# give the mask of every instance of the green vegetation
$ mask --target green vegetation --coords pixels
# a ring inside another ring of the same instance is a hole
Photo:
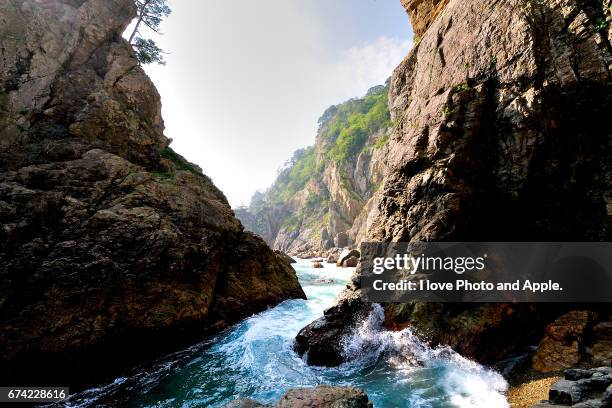
[[[161,156],[171,161],[175,166],[177,171],[187,171],[191,172],[195,174],[200,174],[200,171],[196,167],[181,156],[175,152],[170,148],[166,148],[160,152]]]
[[[451,107],[447,105],[445,106],[444,106],[442,114],[443,114],[444,119],[447,119],[457,113],[458,109],[457,107],[451,108]]]
[[[388,87],[373,87],[363,99],[354,99],[337,106],[332,117],[320,123],[319,137],[327,144],[332,146],[324,154],[325,158],[334,161],[338,164],[349,161],[357,156],[364,147],[369,136],[379,130],[388,128],[392,125],[388,108],[387,94]]]
[[[265,235],[269,228],[269,216],[277,204],[284,204],[309,185],[309,194],[298,210],[290,214],[282,215],[281,225],[283,229],[293,231],[303,228],[310,228],[314,237],[320,238],[321,230],[329,225],[331,216],[329,207],[330,195],[323,182],[324,172],[328,164],[335,164],[339,172],[341,185],[351,193],[357,201],[362,199],[351,189],[347,172],[363,150],[384,147],[388,140],[388,136],[385,131],[392,126],[387,100],[388,86],[377,86],[370,89],[363,98],[356,98],[328,108],[318,121],[319,126],[315,145],[297,150],[279,171],[276,179],[272,186],[264,193],[259,192],[254,195],[248,208],[238,208],[236,214],[255,232]],[[176,163],[171,151],[162,154],[167,158]],[[368,140],[375,134],[381,135],[369,146]]]
[[[454,87],[454,90],[457,92],[462,92],[469,91],[471,88],[467,82],[465,82],[463,83],[458,85]]]
[[[379,149],[383,147],[387,144],[388,140],[388,134],[385,133],[383,136],[376,140],[376,141],[373,146],[374,148]]]
[[[300,227],[302,221],[302,217],[301,214],[295,214],[285,219],[282,223],[282,227],[291,231],[296,230]]]
[[[595,30],[598,32],[605,30],[608,26],[608,23],[606,19],[602,18],[598,19],[595,25]]]
[[[162,20],[171,14],[171,9],[167,4],[166,0],[134,0],[137,12],[136,19],[136,23],[128,41],[135,51],[135,55],[140,64],[147,64],[156,63],[164,65],[163,50],[156,45],[155,41],[149,38],[144,38],[140,30],[142,27],[146,27],[154,33],[161,34],[159,30]]]
[[[170,180],[174,179],[174,173],[169,171],[164,171],[166,172],[155,172],[151,173],[153,177],[164,180]]]
[[[320,180],[326,163],[332,161],[341,166],[356,159],[357,155],[364,149],[369,136],[392,125],[387,102],[388,86],[378,86],[370,89],[364,98],[350,100],[344,103],[328,108],[319,120],[319,129],[317,139],[317,145],[297,150],[292,157],[279,172],[276,181],[266,193],[266,201],[274,203],[287,201],[294,195],[305,187],[308,182]],[[325,204],[326,194],[309,196],[307,206],[318,208]],[[387,135],[377,140],[375,147],[382,147],[387,141]],[[295,224],[296,219],[290,221]]]
[[[297,150],[294,154],[291,160],[287,162],[279,172],[276,180],[268,192],[268,197],[272,198],[272,202],[285,201],[289,199],[296,193],[302,189],[315,173],[316,167],[316,150],[314,146]]]

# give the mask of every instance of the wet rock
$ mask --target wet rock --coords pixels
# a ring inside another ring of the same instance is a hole
[[[351,297],[341,298],[336,305],[326,310],[323,316],[302,329],[296,337],[294,348],[299,355],[304,356],[309,365],[332,367],[338,366],[344,361],[343,350],[343,342],[352,332],[358,323],[367,317],[372,307],[362,302],[359,296],[355,296],[354,292],[345,292]]]
[[[552,385],[549,392],[549,401],[556,404],[572,405],[584,400],[586,395],[586,389],[578,383],[574,381],[560,380]]]
[[[608,407],[612,406],[612,385],[609,385],[603,395],[602,400],[602,404],[603,402],[604,406]]]
[[[273,407],[277,408],[373,408],[372,404],[363,390],[350,387],[334,387],[326,385],[318,385],[320,386],[309,388],[298,388],[287,391]],[[255,401],[248,399],[241,399],[228,403],[222,408],[246,408],[271,407],[271,405],[262,405]]]
[[[336,263],[337,261],[337,256],[332,254],[333,255],[329,255],[326,260],[327,263]]]
[[[312,265],[313,268],[324,268],[323,264],[322,263],[317,261],[318,262],[313,262]]]
[[[373,408],[372,404],[363,390],[349,387],[334,387],[323,385],[313,388],[301,388],[289,390],[274,407],[279,408]]]

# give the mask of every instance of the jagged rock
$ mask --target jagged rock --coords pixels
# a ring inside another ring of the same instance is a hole
[[[401,0],[401,4],[406,10],[410,16],[412,29],[415,36],[417,41],[424,34],[426,30],[443,10],[448,1],[449,0]]]
[[[323,385],[312,388],[301,388],[289,390],[274,407],[280,408],[373,408],[372,404],[363,390],[350,387],[334,387]]]
[[[584,311],[572,311],[560,317],[554,322],[548,325],[545,330],[545,336],[539,345],[536,353],[533,358],[533,365],[534,369],[544,372],[560,370],[571,367],[580,362],[583,358],[583,350],[587,339],[585,337],[594,324],[594,312]]]
[[[549,394],[549,401],[556,404],[572,405],[584,400],[586,393],[586,389],[576,382],[565,380],[560,380],[551,386]]]
[[[357,249],[344,248],[338,257],[338,259],[337,264],[340,266],[344,266],[345,261],[352,257],[359,259],[360,257],[360,253]]]
[[[612,364],[612,319],[598,323],[593,329],[593,342],[587,350],[587,354],[591,355],[594,364],[604,364],[608,365]]]
[[[338,233],[334,239],[334,243],[336,247],[341,248],[343,248],[349,245],[349,240],[348,236],[345,231],[344,232]]]
[[[261,239],[242,229],[223,195],[199,169],[168,148],[169,140],[164,136],[159,95],[133,56],[132,49],[121,35],[136,13],[133,0],[18,0],[0,3],[0,216],[0,382],[7,383],[81,386],[106,379],[147,359],[191,343],[285,299],[306,297],[286,259],[272,252]]]
[[[525,237],[535,241],[609,241],[611,237],[610,189],[612,128],[605,118],[612,109],[610,1],[585,2],[580,0],[504,1],[457,0],[439,1],[407,0],[403,2],[411,17],[412,25],[422,36],[410,53],[395,70],[390,81],[389,100],[392,119],[396,125],[388,141],[387,169],[382,186],[376,193],[377,210],[365,241],[524,241]],[[568,305],[432,304],[385,304],[386,327],[398,329],[410,325],[434,343],[445,343],[465,355],[487,364],[523,350],[532,342],[540,342],[544,327],[572,307]]]
[[[300,355],[307,353],[306,360],[308,364],[317,366],[336,367],[344,361],[343,352],[343,339],[350,334],[356,325],[368,315],[372,306],[364,304],[357,295],[350,298],[341,298],[336,305],[326,310],[323,316],[302,329],[296,337],[294,349]],[[354,295],[352,292],[347,294]]]
[[[264,405],[254,400],[250,399],[237,399],[223,406],[225,407],[222,408],[259,408],[272,407],[269,405]]]
[[[612,367],[600,367],[591,369],[575,369],[565,370],[565,379],[559,380],[551,386],[549,393],[549,400],[535,406],[537,407],[560,407],[567,406],[589,408],[609,407],[611,402],[610,397],[612,386]]]
[[[372,404],[363,390],[350,387],[334,387],[326,385],[321,385],[311,388],[301,388],[291,389],[285,393],[278,403],[273,406],[277,408],[373,408]],[[228,403],[222,408],[245,408],[272,407],[269,405],[262,405],[255,401],[248,399],[241,399]]]
[[[355,267],[357,266],[359,262],[359,258],[355,256],[350,256],[352,257],[347,258],[342,262],[342,266],[345,267]]]

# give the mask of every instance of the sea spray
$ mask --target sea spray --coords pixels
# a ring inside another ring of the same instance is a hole
[[[332,305],[339,292],[344,288],[352,270],[328,265],[321,269],[313,269],[309,261],[298,260],[294,265],[309,300],[290,300],[241,322],[225,332],[205,342],[147,365],[110,384],[85,391],[72,397],[63,407],[98,407],[102,406],[149,407],[203,406],[217,408],[238,397],[254,399],[272,405],[290,388],[326,384],[364,388],[376,408],[436,408],[453,407],[504,408],[508,406],[502,394],[507,385],[500,375],[462,357],[447,347],[430,348],[409,330],[394,332],[385,330],[383,324],[384,316],[382,306],[374,305],[369,316],[344,342],[344,353],[349,362],[335,368],[308,366],[293,350],[294,337],[300,329],[322,315],[324,310]],[[334,283],[322,285],[318,282],[323,279],[333,279]]]
[[[502,375],[462,356],[447,346],[430,347],[408,328],[398,331],[387,331],[384,326],[384,310],[380,304],[373,304],[371,313],[343,342],[345,362],[345,368],[371,366],[382,363],[407,374],[420,368],[428,368],[440,370],[443,377],[440,381],[447,394],[452,405],[463,408],[504,408],[509,406],[503,394],[507,389],[508,385]],[[418,394],[413,396],[406,396],[406,400],[411,400],[410,406],[430,406],[430,401]]]

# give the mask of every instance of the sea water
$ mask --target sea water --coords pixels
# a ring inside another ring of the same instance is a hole
[[[275,307],[251,317],[212,339],[140,369],[105,386],[85,391],[72,398],[65,406],[154,407],[219,407],[236,398],[250,398],[273,405],[289,388],[326,384],[364,388],[375,407],[479,407],[486,408],[509,407],[503,394],[508,385],[501,375],[459,355],[447,347],[430,348],[416,337],[409,329],[393,332],[384,329],[382,307],[373,304],[371,315],[342,343],[348,362],[337,368],[310,367],[293,350],[294,339],[299,330],[323,314],[324,310],[333,304],[338,293],[344,288],[354,268],[338,268],[332,264],[324,264],[324,268],[312,268],[309,260],[299,260],[294,266],[308,300],[288,300]]]

